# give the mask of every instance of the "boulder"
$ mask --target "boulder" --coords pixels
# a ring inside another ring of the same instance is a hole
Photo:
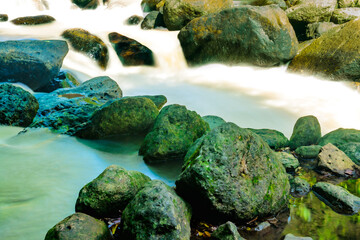
[[[289,7],[288,6],[285,0],[255,0],[255,1],[251,3],[251,5],[258,6],[263,6],[270,5],[274,4],[279,6],[281,9],[285,10]]]
[[[242,6],[207,15],[193,20],[183,28],[181,30],[178,36],[187,62],[191,65],[197,65],[215,62],[219,62],[227,64],[252,64],[265,67],[277,65],[288,61],[294,57],[297,52],[298,44],[295,34],[283,10],[274,5],[260,7],[250,6]]]
[[[278,158],[285,168],[287,172],[294,172],[300,165],[298,159],[293,156],[292,154],[285,152],[277,152],[276,154]]]
[[[245,240],[245,239],[241,237],[239,233],[235,224],[229,221],[224,224],[220,225],[211,235],[211,239],[216,240]]]
[[[68,52],[68,47],[65,41],[55,40],[48,40],[44,41],[36,40],[19,40],[17,41],[6,41],[0,42],[0,82],[9,82],[13,83],[18,82],[24,83],[34,91],[45,85],[50,81],[57,76],[62,65],[64,57]]]
[[[138,25],[141,21],[142,23],[143,17],[135,15],[134,15],[130,17],[124,22],[128,25]]]
[[[360,166],[360,142],[351,142],[339,146],[339,149],[343,151],[354,163]]]
[[[76,5],[80,8],[85,9],[93,9],[97,8],[97,7],[99,4],[99,0],[71,0],[73,4],[74,3]]]
[[[295,153],[299,158],[304,159],[313,159],[317,157],[322,147],[321,145],[312,145],[308,146],[303,146],[296,148]]]
[[[83,29],[79,28],[74,28],[66,30],[62,33],[62,37],[66,39],[75,50],[83,53],[92,59],[97,62],[98,66],[105,70],[107,66],[109,58],[108,48],[104,42],[98,37]]]
[[[318,182],[311,188],[316,194],[319,198],[319,199],[325,203],[330,207],[336,212],[342,214],[352,215],[358,213],[360,209],[360,198],[355,196],[342,187],[333,185],[329,183],[323,182]]]
[[[143,98],[141,97],[147,98],[154,102],[154,103],[159,110],[167,103],[167,99],[166,96],[162,95],[141,95],[137,96],[132,96],[135,97],[139,97]]]
[[[110,41],[118,56],[118,57],[124,66],[136,66],[143,65],[154,66],[155,64],[153,53],[150,49],[135,40],[122,35],[115,32],[113,32],[108,35]]]
[[[59,72],[58,76],[51,80],[46,85],[42,87],[37,90],[39,92],[44,92],[49,93],[56,90],[60,88],[72,88],[81,85],[81,82],[78,80],[76,78],[73,74],[68,71],[64,70],[63,70]]]
[[[151,11],[144,19],[141,24],[141,28],[145,30],[150,29],[154,29],[157,27],[165,27],[165,24],[163,18],[163,14],[162,14],[158,11]]]
[[[8,21],[8,15],[6,14],[0,14],[0,22],[4,22]]]
[[[309,183],[306,180],[299,177],[294,177],[296,178],[290,179],[290,192],[293,197],[301,197],[305,196],[311,191],[311,187]]]
[[[307,25],[306,30],[306,37],[309,39],[314,39],[319,37],[330,30],[337,26],[337,25],[331,22],[318,22],[314,23],[311,23]]]
[[[323,146],[329,143],[331,143],[337,147],[339,147],[347,143],[356,142],[360,142],[360,130],[352,129],[346,129],[340,128],[338,129],[328,133],[321,138],[318,144]]]
[[[144,12],[149,12],[158,10],[160,9],[156,6],[161,2],[163,1],[161,0],[142,0],[141,5]]]
[[[195,214],[206,221],[217,222],[232,221],[236,223],[246,220],[250,220],[256,217],[260,218],[275,214],[287,205],[289,194],[289,181],[284,167],[266,143],[257,135],[246,129],[241,128],[232,123],[225,123],[209,132],[193,144],[186,155],[182,173],[176,183],[176,189],[179,195],[191,204]]]
[[[6,83],[4,84],[0,84],[0,125],[8,125],[13,126],[26,127],[31,124],[39,108],[39,103],[33,95],[27,91],[19,87],[17,87],[11,84]]]
[[[249,127],[249,131],[250,130],[257,134],[273,149],[277,150],[283,148],[288,147],[289,143],[289,141],[285,136],[284,134],[276,130],[270,129],[250,129]]]
[[[341,8],[350,8],[359,6],[358,0],[337,0],[338,4],[338,7]]]
[[[11,20],[12,23],[16,25],[37,25],[50,23],[56,20],[52,16],[46,15],[39,15],[37,16],[33,16],[21,17]]]
[[[133,200],[126,207],[122,215],[122,239],[132,239],[137,240],[150,239],[154,240],[171,239],[187,240],[190,239],[190,227],[191,211],[189,207],[175,192],[175,191],[164,183],[158,180],[154,180],[145,184],[143,189],[139,191]]]
[[[185,106],[175,104],[169,105],[163,108],[158,116],[152,129],[146,136],[139,150],[139,154],[144,156],[144,160],[150,163],[175,159],[182,159],[194,141],[203,135],[209,128],[208,124],[194,111],[187,110]]]
[[[99,220],[85,214],[81,213],[74,213],[63,220],[57,224],[52,228],[48,231],[45,237],[45,240],[87,240],[94,239],[111,240],[112,237],[109,231],[105,222]]]
[[[147,98],[133,97],[127,97],[110,101],[102,106],[92,114],[91,118],[83,129],[76,133],[77,137],[89,139],[99,139],[119,135],[144,135],[150,130],[154,123],[159,111],[154,102]]]
[[[116,165],[111,165],[104,170],[99,176],[89,183],[84,186],[80,191],[77,199],[75,208],[76,212],[82,212],[97,218],[114,217],[119,217],[127,205],[143,187],[145,183],[150,181],[151,179],[145,175],[137,171],[128,171],[121,167]]]
[[[210,128],[210,130],[211,130],[223,124],[224,123],[226,123],[226,121],[220,117],[211,115],[206,115],[208,116],[203,116],[202,119],[208,123]]]
[[[290,139],[289,145],[292,150],[294,150],[299,147],[317,144],[319,140],[321,137],[321,128],[319,123],[316,117],[311,115],[307,116],[305,116],[298,119],[295,124],[292,135]]]
[[[286,234],[284,240],[314,240],[310,237],[299,237],[292,234]]]
[[[360,17],[360,8],[354,8],[350,7],[352,8],[345,8],[335,9],[331,18],[331,21],[337,24],[340,24],[348,22],[357,18]]]

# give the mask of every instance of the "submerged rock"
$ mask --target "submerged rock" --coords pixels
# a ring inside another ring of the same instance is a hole
[[[176,183],[176,189],[180,196],[181,196],[192,205],[194,212],[202,219],[206,219],[215,222],[229,221],[238,222],[251,219],[257,217],[261,218],[276,213],[287,205],[289,194],[289,184],[287,175],[285,169],[267,144],[257,135],[246,129],[242,129],[232,123],[225,123],[209,132],[193,144],[186,155],[182,173]]]
[[[4,22],[8,21],[8,15],[6,14],[0,14],[0,22]]]
[[[130,17],[126,20],[125,24],[126,23],[128,25],[138,25],[143,19],[143,17],[135,15],[134,15]]]
[[[206,115],[208,116],[203,116],[202,119],[208,123],[210,128],[210,130],[211,130],[223,124],[224,123],[226,123],[226,121],[220,117],[211,115]]]
[[[290,139],[289,145],[291,149],[295,149],[302,146],[305,146],[317,144],[319,140],[321,137],[321,130],[320,125],[316,117],[314,116],[308,115],[310,116],[305,116],[298,119],[295,124],[292,135]]]
[[[293,197],[301,197],[305,196],[311,191],[311,187],[309,183],[306,180],[299,177],[296,177],[290,180],[290,192]]]
[[[354,142],[359,142],[360,144],[360,130],[354,129],[347,129],[339,128],[339,129],[332,131],[325,135],[320,139],[319,144],[323,146],[329,143],[331,143],[337,147],[339,147],[344,144]]]
[[[294,172],[300,165],[298,159],[293,156],[292,154],[285,152],[278,152],[276,153],[278,158],[288,172]]]
[[[312,145],[308,146],[303,146],[296,148],[295,152],[298,157],[302,159],[313,159],[317,157],[322,147],[321,145]]]
[[[340,9],[335,9],[333,14],[331,18],[331,21],[337,24],[340,24],[348,22],[357,18],[360,17],[360,8],[342,8]]]
[[[277,150],[283,148],[288,147],[289,143],[289,141],[285,136],[284,134],[276,130],[270,129],[250,129],[249,127],[249,131],[250,130],[257,134],[273,149]]]
[[[81,189],[75,207],[76,212],[82,212],[97,218],[112,217],[119,217],[127,205],[143,187],[145,183],[151,180],[148,176],[136,171],[128,171],[121,167],[116,165],[111,165],[104,170],[100,175]]]
[[[219,62],[227,64],[238,64],[247,63],[259,66],[272,66],[286,62],[294,57],[297,51],[298,43],[294,32],[284,12],[278,7],[274,5],[260,7],[250,6],[242,6],[207,15],[193,20],[183,28],[181,30],[178,36],[186,59],[189,64],[194,65],[204,64],[214,62]]]
[[[165,27],[165,24],[163,18],[163,14],[162,14],[158,11],[152,11],[147,15],[146,16],[141,24],[141,28],[144,29],[153,29],[157,27]]]
[[[80,82],[76,79],[74,75],[67,71],[60,71],[58,75],[53,79],[49,81],[46,85],[42,87],[37,90],[39,92],[44,92],[49,93],[56,90],[60,88],[72,88],[81,85],[81,82]]]
[[[122,239],[134,239],[138,240],[151,239],[156,240],[169,239],[174,239],[185,240],[190,239],[190,227],[191,211],[189,207],[175,192],[175,191],[164,183],[158,180],[154,180],[145,184],[143,189],[139,191],[133,200],[128,204],[123,213],[122,218]]]
[[[56,20],[52,16],[46,15],[39,15],[37,16],[33,16],[21,17],[11,20],[12,23],[16,25],[37,25],[50,23]]]
[[[285,235],[285,236],[284,240],[314,240],[310,237],[299,237],[292,234],[289,234]]]
[[[99,0],[70,0],[80,8],[85,9],[93,9],[97,8],[97,7],[99,4]]]
[[[109,231],[105,222],[99,220],[85,214],[81,213],[74,213],[63,220],[57,224],[52,228],[48,231],[45,237],[45,240],[88,240],[92,239],[111,240],[112,237]]]
[[[13,86],[15,85],[4,83],[6,84],[0,84],[0,125],[7,125],[14,126],[25,127],[29,126],[32,122],[39,108],[39,104],[35,97],[30,93],[19,87]]]
[[[220,225],[211,235],[211,239],[216,240],[245,240],[245,239],[241,237],[239,233],[235,224],[229,221],[224,224]]]
[[[19,40],[17,41],[6,41],[0,42],[0,82],[9,82],[13,83],[20,82],[25,84],[33,90],[35,91],[41,87],[49,83],[54,78],[57,76],[62,65],[64,58],[68,52],[68,47],[65,41],[55,40],[48,40],[44,41],[36,40]]]
[[[360,198],[355,196],[340,186],[336,186],[329,183],[321,182],[317,182],[312,188],[312,189],[320,199],[324,202],[336,212],[341,214],[345,214],[352,215],[358,213],[360,209]]]
[[[97,62],[97,63],[102,69],[106,69],[109,60],[109,56],[108,49],[105,43],[98,37],[83,29],[79,28],[72,28],[74,29],[69,29],[63,32],[62,35],[70,44],[75,50],[83,53]]]
[[[343,151],[354,163],[360,166],[360,142],[351,142],[339,146],[339,149]]]

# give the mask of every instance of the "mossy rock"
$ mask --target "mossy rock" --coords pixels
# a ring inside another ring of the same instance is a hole
[[[141,21],[142,23],[143,17],[136,15],[132,15],[134,16],[130,16],[125,22],[125,24],[130,25],[136,25],[140,24]]]
[[[241,128],[232,123],[225,123],[209,132],[193,144],[186,155],[182,173],[176,183],[176,189],[179,195],[191,204],[196,215],[200,218],[212,222],[218,222],[231,221],[235,223],[259,217],[259,218],[275,214],[287,205],[289,194],[289,183],[285,169],[268,145],[257,135],[246,129]]]
[[[352,8],[343,8],[335,9],[331,18],[331,22],[338,24],[342,24],[358,18],[359,16],[360,18],[360,8],[356,8],[350,7]]]
[[[311,115],[307,116],[305,116],[298,119],[295,124],[292,135],[290,139],[289,145],[292,150],[294,150],[299,147],[304,146],[312,145],[316,145],[321,137],[321,128],[319,123],[316,117]]]
[[[298,168],[300,165],[298,159],[293,156],[292,154],[285,152],[276,152],[276,154],[278,158],[285,168],[287,172],[295,172],[296,168]]]
[[[55,18],[51,17],[53,16],[45,15],[39,15],[37,16],[33,16],[21,17],[11,20],[12,23],[16,25],[37,25],[50,23],[55,21]]]
[[[163,0],[142,0],[141,2],[141,6],[144,12],[149,12],[158,10],[160,9],[156,6]]]
[[[210,130],[211,130],[223,124],[224,123],[226,123],[226,121],[220,117],[211,115],[206,115],[208,116],[203,116],[202,119],[208,123],[210,128]]]
[[[6,14],[0,14],[0,22],[4,22],[8,21],[8,15]]]
[[[167,99],[166,96],[162,95],[141,95],[137,96],[132,96],[135,97],[142,97],[147,98],[154,102],[154,103],[159,110],[161,110],[162,107],[167,103]]]
[[[79,8],[86,9],[96,9],[99,4],[99,0],[71,0],[72,2],[72,3],[76,4]]]
[[[285,0],[257,0],[253,2],[252,1],[251,5],[258,6],[265,6],[274,4],[279,6],[281,9],[286,10],[288,7],[288,5],[287,5]]]
[[[79,28],[75,28],[66,30],[62,33],[62,37],[66,39],[75,50],[83,53],[97,62],[98,66],[102,68],[102,69],[106,69],[109,60],[109,56],[108,49],[105,43],[98,37],[83,29]]]
[[[73,88],[81,85],[81,83],[71,72],[62,70],[64,71],[62,71],[59,72],[58,76],[48,82],[48,84],[38,89],[38,92],[44,92],[49,93],[56,90],[60,88]]]
[[[340,149],[356,164],[360,166],[360,142],[349,142],[351,143],[346,143],[342,145],[339,146],[339,150]]]
[[[164,183],[158,180],[154,180],[145,184],[143,189],[139,191],[133,200],[126,207],[122,215],[122,221],[121,225],[122,233],[121,239],[127,239],[142,240],[146,239],[151,240],[171,240],[175,239],[182,240],[186,240],[190,239],[190,227],[191,211],[189,207],[175,192],[175,191]]]
[[[211,235],[211,239],[216,240],[245,240],[245,239],[241,237],[239,233],[235,224],[229,221],[224,224],[220,225]]]
[[[336,146],[339,147],[347,143],[354,142],[360,142],[360,130],[354,129],[346,129],[340,128],[328,133],[321,138],[319,142],[319,145],[323,146],[329,143],[331,143]]]
[[[270,129],[250,129],[250,128],[248,129],[259,135],[271,148],[276,150],[290,146],[289,145],[289,141],[285,136],[284,134],[276,130]]]
[[[295,152],[298,157],[302,159],[313,159],[317,157],[322,147],[321,145],[312,145],[308,146],[303,146],[296,148]]]
[[[311,191],[311,187],[309,183],[304,179],[299,177],[294,177],[296,178],[290,179],[290,192],[293,197],[301,197],[305,196]]]
[[[306,30],[306,37],[310,39],[314,39],[319,37],[325,33],[338,26],[337,24],[330,22],[315,22],[317,23],[312,23],[307,25]]]

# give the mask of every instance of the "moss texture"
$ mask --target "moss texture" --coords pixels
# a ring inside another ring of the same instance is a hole
[[[307,116],[305,116],[298,119],[295,124],[292,135],[290,139],[289,145],[291,149],[295,150],[297,148],[303,146],[313,145],[318,143],[320,138],[321,138],[321,128],[319,123],[316,117],[311,115]]]

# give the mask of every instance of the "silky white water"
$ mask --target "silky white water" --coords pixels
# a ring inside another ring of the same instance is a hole
[[[141,9],[139,0],[110,1],[109,5],[101,5],[95,10],[80,10],[68,0],[50,0],[45,1],[27,0],[0,0],[1,12],[9,15],[9,20],[19,17],[46,14],[52,16],[57,20],[53,23],[37,26],[17,26],[9,22],[0,22],[0,40],[31,39],[61,39],[61,33],[68,28],[83,28],[100,37],[108,45],[110,57],[108,68],[104,71],[99,68],[95,62],[83,54],[70,50],[64,61],[63,68],[69,70],[83,81],[98,76],[106,75],[116,80],[126,96],[150,94],[164,94],[168,99],[168,104],[176,103],[184,105],[202,115],[218,115],[243,127],[278,129],[290,138],[295,119],[305,115],[314,115],[319,119],[323,134],[341,127],[360,129],[360,94],[346,84],[286,73],[284,67],[264,69],[242,66],[229,66],[215,64],[194,68],[187,67],[177,36],[178,32],[170,32],[164,29],[156,30],[141,30],[139,26],[127,26],[123,22],[132,15],[144,15]],[[153,178],[161,179],[172,185],[179,171],[181,163],[159,167],[147,166],[136,153],[141,140],[105,141],[80,141],[75,138],[51,133],[46,130],[38,130],[16,136],[21,129],[10,127],[0,127],[0,239],[43,239],[48,229],[74,211],[74,205],[78,192],[82,186],[94,178],[110,164],[118,164],[126,168],[141,171]],[[157,67],[123,67],[107,38],[109,32],[117,32],[137,40],[151,49],[155,54]]]

